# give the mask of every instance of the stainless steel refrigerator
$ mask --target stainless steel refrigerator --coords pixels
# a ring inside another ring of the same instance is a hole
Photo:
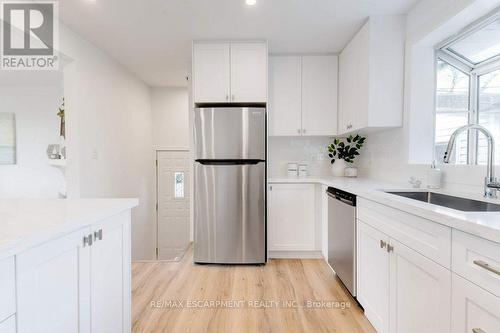
[[[203,107],[195,109],[194,116],[195,155],[194,176],[194,261],[198,263],[242,264],[258,264],[266,262],[266,128],[266,109],[261,107]]]

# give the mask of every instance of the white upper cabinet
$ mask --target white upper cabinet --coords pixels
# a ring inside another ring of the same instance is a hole
[[[269,127],[270,135],[279,136],[286,136],[301,135],[302,130],[301,89],[301,56],[274,56],[270,58],[270,76],[269,80],[270,92],[270,98]]]
[[[256,43],[249,42],[245,43],[231,43],[231,102],[266,102],[267,98],[267,47],[265,43]]]
[[[305,135],[316,136],[335,135],[337,131],[337,94],[338,72],[338,57],[334,55],[306,55],[302,56],[272,56],[270,62],[270,107],[269,111],[270,123],[270,136],[292,136]]]
[[[267,46],[265,42],[196,42],[193,46],[193,77],[194,103],[265,103],[267,99]]]
[[[304,135],[333,135],[337,133],[337,94],[338,72],[338,57],[333,55],[326,55],[322,56],[302,56],[302,131]]]
[[[405,16],[373,16],[368,21],[343,50],[339,57],[339,73],[338,134],[345,134],[350,132],[398,127],[402,126],[403,104],[404,64]]]
[[[230,94],[230,45],[227,43],[200,43],[194,45],[193,54],[194,85],[195,101],[200,103],[219,102],[229,102]]]

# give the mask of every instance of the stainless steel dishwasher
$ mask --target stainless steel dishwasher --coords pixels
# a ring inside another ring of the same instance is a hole
[[[334,188],[330,187],[327,189],[328,199],[328,262],[339,278],[351,294],[356,297],[356,196],[350,193]]]

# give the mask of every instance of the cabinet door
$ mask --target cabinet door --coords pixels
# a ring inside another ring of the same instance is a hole
[[[393,252],[391,252],[390,275],[390,333],[402,332],[409,333],[443,333],[450,332],[450,326],[451,272],[447,269],[421,255],[391,238],[391,246],[393,246]]]
[[[90,246],[83,246],[83,237],[89,234],[89,229],[85,229],[57,239],[53,240],[17,255],[17,313],[18,333],[47,332],[55,333],[80,332],[90,332]]]
[[[366,316],[379,333],[387,333],[389,329],[389,273],[390,257],[387,251],[387,245],[389,242],[389,237],[377,230],[358,220],[357,223],[357,299],[364,308]]]
[[[270,73],[269,80],[270,84],[269,109],[269,136],[292,136],[301,135],[302,130],[301,91],[301,57],[297,56],[274,56],[270,58]]]
[[[229,43],[198,43],[193,45],[193,71],[194,93],[194,99],[195,103],[226,102],[230,102],[230,47]]]
[[[282,251],[294,251],[315,250],[315,197],[314,184],[272,184],[269,188],[268,204],[269,220],[268,218],[269,241],[269,250]]]
[[[91,288],[92,312],[92,333],[107,332],[130,332],[130,234],[129,229],[130,213],[126,212],[111,218],[92,227],[95,234],[94,243],[91,248],[91,274],[92,284]]]
[[[333,55],[326,55],[322,56],[302,56],[302,135],[335,135],[337,132],[337,93],[338,71],[338,57]]]
[[[366,126],[366,121],[368,114],[369,92],[369,50],[370,36],[369,25],[367,23],[355,36],[344,49],[339,56],[339,116],[338,133],[341,134],[355,130]]]
[[[265,43],[255,42],[248,42],[244,43],[231,43],[231,102],[267,102],[267,83],[268,79],[267,72],[267,47]]]
[[[454,333],[481,333],[500,332],[500,299],[492,294],[474,284],[453,273],[452,284],[452,327],[451,331]]]

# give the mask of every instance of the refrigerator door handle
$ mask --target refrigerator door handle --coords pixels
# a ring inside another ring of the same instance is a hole
[[[195,162],[197,162],[203,165],[255,165],[262,162],[265,162],[265,160],[255,159],[248,159],[244,160],[234,159],[196,159]]]

